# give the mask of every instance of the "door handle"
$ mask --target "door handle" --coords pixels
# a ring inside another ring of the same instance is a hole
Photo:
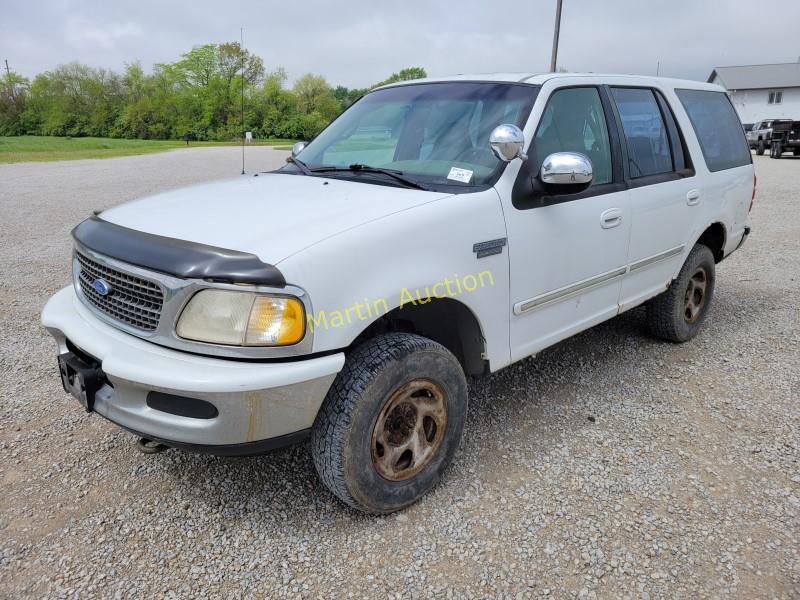
[[[687,205],[694,206],[700,203],[701,193],[698,189],[692,189],[687,193],[686,198]]]
[[[616,227],[621,224],[623,219],[622,212],[619,208],[612,208],[603,212],[600,216],[601,228],[608,229]]]

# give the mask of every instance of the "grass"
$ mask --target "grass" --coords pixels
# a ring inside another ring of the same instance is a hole
[[[22,136],[8,137],[0,136],[0,163],[6,163],[50,161],[106,158],[146,154],[187,147],[185,141],[177,140],[149,140],[84,137],[79,138],[40,136]],[[251,145],[265,145],[283,147],[293,144],[294,140],[278,139],[254,140]],[[190,141],[189,147],[239,145],[241,141],[216,141],[202,142]]]

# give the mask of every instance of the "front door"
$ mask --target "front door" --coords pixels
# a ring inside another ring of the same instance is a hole
[[[515,185],[513,207],[506,215],[509,241],[511,300],[510,335],[512,360],[518,360],[617,314],[621,282],[626,271],[630,224],[629,193],[622,179],[619,141],[606,90],[600,87],[584,86],[557,89],[552,93],[544,110],[529,151],[529,157],[520,172],[519,178],[535,178],[545,158],[552,153],[566,151],[583,153],[591,160],[593,167],[593,184],[584,192],[566,195],[537,192],[535,182],[527,187]]]

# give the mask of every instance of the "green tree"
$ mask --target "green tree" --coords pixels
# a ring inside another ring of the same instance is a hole
[[[217,119],[221,125],[226,125],[229,134],[241,133],[240,109],[242,93],[248,94],[246,90],[251,90],[263,79],[265,71],[262,59],[241,48],[238,42],[220,44],[217,50],[218,58],[218,74],[221,84],[221,93],[217,99]],[[244,83],[245,91],[241,91]]]
[[[283,89],[287,78],[285,70],[279,68],[264,78],[261,88],[257,90],[252,97],[252,117],[250,121],[257,135],[265,137],[281,137],[281,123],[290,118],[296,111],[296,100],[291,91]],[[296,137],[295,134],[287,137]]]
[[[405,81],[426,78],[427,74],[424,68],[418,67],[411,67],[400,70],[398,73],[393,73],[390,77],[383,81],[373,85],[372,88],[374,88],[401,81]]]
[[[23,119],[33,131],[27,132],[48,135],[68,135],[81,136],[88,135],[107,136],[112,134],[113,125],[122,107],[122,88],[119,76],[104,69],[96,69],[77,63],[70,63],[58,67],[52,71],[38,75],[31,84],[30,99]]]
[[[180,60],[174,64],[175,71],[182,79],[181,83],[192,87],[205,88],[209,87],[216,72],[217,48],[214,44],[207,44],[192,48],[189,52],[183,54]]]
[[[8,71],[4,76],[0,88],[0,135],[19,135],[24,133],[24,124],[22,118],[29,95],[29,80],[12,71]]]
[[[241,48],[237,42],[196,46],[172,63],[156,64],[148,74],[137,61],[126,65],[121,73],[72,62],[39,74],[31,82],[15,73],[6,73],[0,82],[0,134],[18,134],[123,137],[149,139],[231,139],[241,135],[242,83],[245,96],[245,128],[260,136],[309,139],[314,136],[344,109],[373,87],[364,89],[332,88],[322,76],[310,74],[301,76],[291,89],[286,89],[287,73],[280,67],[267,74],[262,59]],[[425,76],[424,69],[415,67],[402,70],[378,85]]]
[[[293,87],[293,92],[296,96],[298,112],[307,115],[315,113],[328,120],[333,119],[341,111],[341,106],[337,101],[331,88],[323,77],[312,74],[306,74],[299,78]]]

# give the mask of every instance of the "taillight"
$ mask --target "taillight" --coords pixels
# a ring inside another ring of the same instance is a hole
[[[757,177],[754,173],[753,183],[753,187],[750,205],[749,204],[748,213],[752,210],[756,193],[757,183]]]

